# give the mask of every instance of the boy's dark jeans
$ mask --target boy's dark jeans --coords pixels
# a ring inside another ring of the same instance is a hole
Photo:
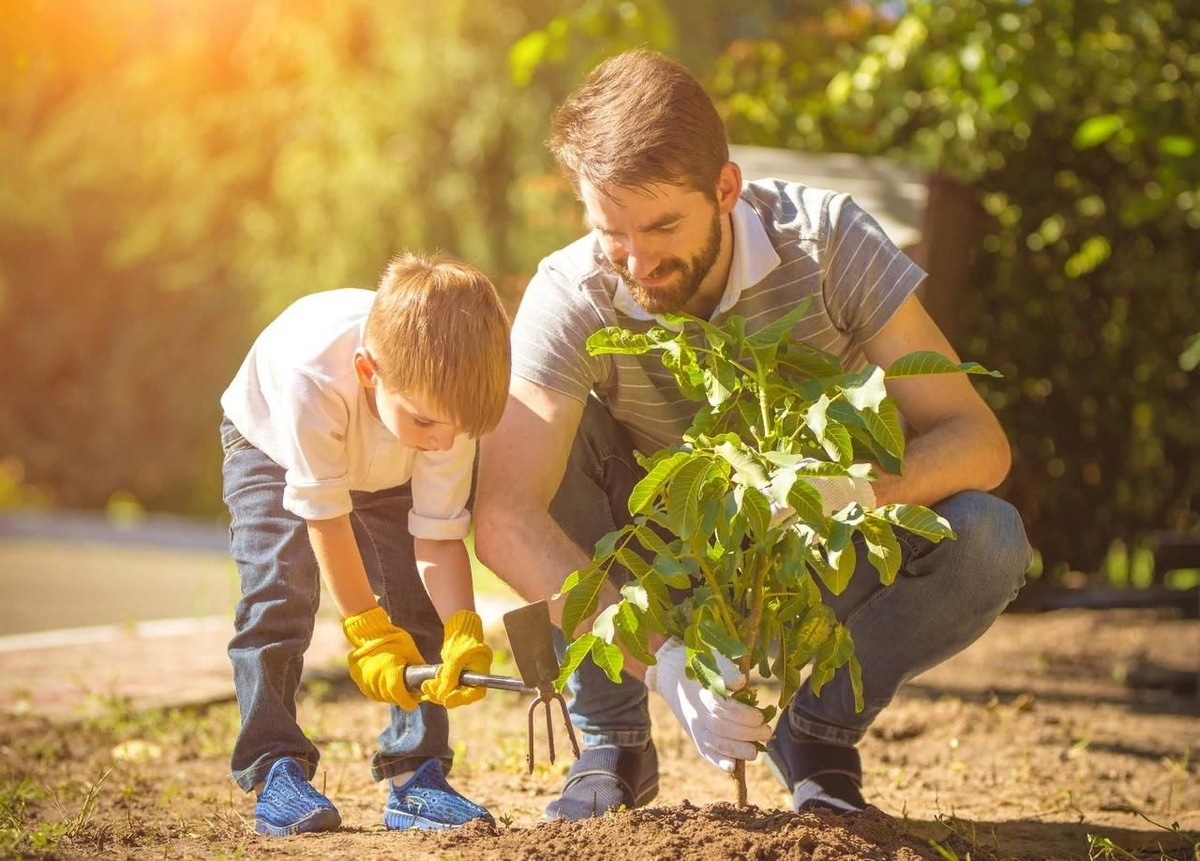
[[[861,668],[866,708],[856,713],[848,671],[839,671],[818,697],[803,683],[785,714],[792,729],[828,742],[855,745],[905,681],[959,652],[985,632],[1021,588],[1031,555],[1020,516],[1010,504],[984,492],[961,492],[933,506],[951,525],[959,538],[936,544],[899,528],[895,531],[903,552],[901,571],[893,584],[884,588],[860,544],[859,565],[844,593],[834,597],[822,587],[823,599],[852,633]],[[627,502],[631,489],[644,474],[632,455],[633,445],[628,433],[593,396],[586,405],[562,483],[551,505],[550,513],[571,539],[587,550],[605,533],[631,522]],[[622,684],[614,684],[587,658],[568,682],[573,694],[571,718],[587,745],[642,745],[651,736],[646,687],[625,673]]]
[[[306,522],[282,507],[286,471],[245,439],[227,417],[221,425],[224,497],[231,515],[231,554],[240,575],[242,598],[236,608],[235,633],[228,647],[242,722],[231,759],[233,778],[245,792],[264,780],[272,762],[287,756],[297,760],[312,779],[320,754],[297,724],[295,699],[300,680],[304,654],[311,641],[320,594],[320,574],[307,534]],[[370,582],[394,624],[410,632],[423,656],[437,661],[443,638],[442,624],[419,579],[407,519],[412,500],[409,484],[377,492],[353,492],[352,525]],[[378,737],[379,748],[372,760],[372,774],[377,781],[414,769],[427,758],[440,758],[447,770],[452,762],[445,708],[427,702],[411,713],[391,705],[391,723]]]

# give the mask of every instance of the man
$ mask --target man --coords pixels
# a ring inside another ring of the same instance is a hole
[[[837,354],[848,369],[868,362],[883,366],[915,350],[935,350],[957,360],[954,351],[914,295],[925,274],[892,245],[873,219],[844,195],[773,180],[745,184],[729,155],[723,126],[708,96],[685,69],[659,54],[635,50],[604,62],[554,114],[549,145],[586,209],[592,233],[543,260],[524,297],[513,328],[513,376],[506,413],[496,431],[483,441],[476,509],[476,548],[482,560],[529,600],[551,597],[571,571],[587,566],[596,539],[629,521],[626,501],[641,473],[632,454],[679,442],[695,412],[655,356],[588,356],[584,343],[591,332],[614,323],[643,332],[664,312],[681,311],[718,324],[738,313],[755,332],[812,296],[812,308],[791,335]],[[757,754],[753,742],[768,739],[768,763],[792,796],[795,810],[818,806],[846,812],[864,807],[861,764],[855,746],[904,681],[965,648],[988,628],[1021,586],[1030,555],[1019,515],[1006,503],[986,493],[1003,481],[1010,464],[1009,446],[997,421],[963,374],[893,381],[887,384],[911,430],[902,477],[882,473],[872,484],[843,481],[821,489],[827,506],[855,500],[871,506],[899,502],[930,505],[951,523],[959,538],[936,545],[897,529],[904,550],[901,577],[884,589],[865,561],[843,594],[823,597],[852,632],[863,671],[866,708],[856,714],[848,674],[840,672],[818,697],[802,686],[772,734],[757,711],[704,690],[684,675],[679,641],[652,642],[658,663],[649,670],[627,658],[624,684],[614,685],[587,660],[572,679],[572,720],[582,732],[586,748],[547,815],[580,818],[647,803],[657,792],[657,760],[649,729],[647,687],[662,694],[703,757],[726,771]],[[617,586],[609,583],[599,606],[618,600]]]

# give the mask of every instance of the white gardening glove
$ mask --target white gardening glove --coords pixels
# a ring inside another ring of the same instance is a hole
[[[697,680],[688,678],[685,671],[686,648],[679,638],[671,637],[654,653],[658,664],[648,667],[645,679],[647,686],[664,698],[703,758],[723,770],[732,773],[736,760],[754,760],[758,752],[752,742],[766,742],[773,732],[756,708],[704,689]],[[745,685],[746,677],[724,656],[715,653],[717,666],[728,688],[735,691]]]
[[[805,481],[817,490],[821,497],[823,513],[827,517],[844,508],[852,502],[857,502],[868,511],[876,508],[876,499],[871,482],[865,479],[848,476],[810,476],[802,475],[797,477]],[[771,505],[771,520],[770,524],[772,528],[790,517],[795,513],[791,505],[782,505],[773,501]]]

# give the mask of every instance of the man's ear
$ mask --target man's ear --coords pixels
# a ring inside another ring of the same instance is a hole
[[[359,348],[355,352],[353,360],[356,375],[361,386],[365,388],[372,388],[376,385],[375,366],[373,361],[369,354],[363,349]]]
[[[717,188],[717,199],[720,215],[727,215],[733,211],[742,192],[742,174],[739,166],[733,162],[727,162],[721,169],[718,179]]]

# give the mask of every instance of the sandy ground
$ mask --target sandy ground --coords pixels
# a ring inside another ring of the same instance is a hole
[[[363,700],[349,683],[310,682],[299,705],[300,721],[324,753],[316,783],[339,805],[345,826],[339,833],[273,840],[253,834],[253,800],[234,789],[227,776],[227,755],[238,725],[237,705],[227,701],[179,709],[136,710],[119,698],[85,721],[65,722],[33,714],[0,718],[0,856],[205,857],[239,855],[450,858],[549,857],[963,858],[1200,857],[1200,700],[1166,690],[1133,689],[1127,681],[1150,669],[1196,669],[1200,653],[1200,623],[1147,612],[1061,612],[1039,616],[1007,615],[971,649],[911,683],[876,723],[862,747],[868,798],[878,809],[856,817],[799,817],[788,812],[788,798],[759,763],[748,768],[751,811],[712,804],[733,800],[730,779],[701,761],[662,704],[654,698],[655,736],[662,762],[662,791],[651,810],[628,812],[584,825],[540,824],[543,807],[556,793],[569,762],[540,763],[533,776],[525,774],[524,700],[494,691],[482,703],[452,713],[456,786],[495,813],[498,826],[432,835],[387,833],[379,823],[385,791],[370,780],[367,764],[385,710]],[[501,650],[497,672],[511,671]]]

